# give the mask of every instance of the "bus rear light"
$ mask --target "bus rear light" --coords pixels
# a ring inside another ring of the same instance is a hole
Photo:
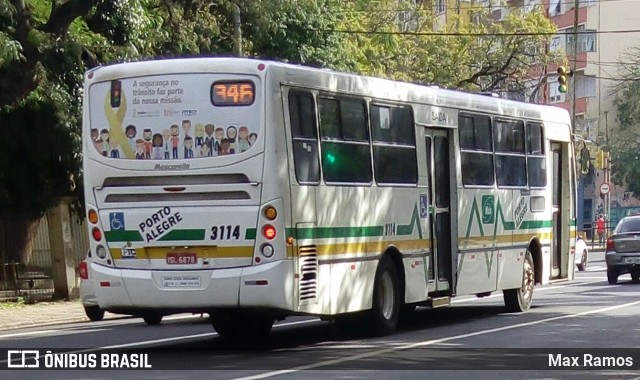
[[[275,238],[276,236],[276,228],[271,225],[266,225],[263,229],[263,235],[266,239],[271,240]]]
[[[82,261],[78,267],[78,274],[81,279],[87,280],[88,278],[88,267],[86,261]]]
[[[264,70],[266,66],[262,63],[261,62],[258,66],[258,70],[261,71],[263,71]]]
[[[277,217],[277,211],[273,206],[269,206],[264,209],[264,215],[267,219],[272,221],[273,220]]]
[[[615,251],[615,246],[614,241],[612,238],[608,238],[606,242],[606,251]]]
[[[262,255],[268,258],[272,257],[274,253],[274,248],[269,244],[265,244],[261,247],[261,251]]]
[[[102,233],[99,228],[95,227],[92,230],[92,236],[94,240],[99,242],[100,241],[102,240]]]
[[[96,224],[98,221],[98,215],[96,211],[92,209],[88,211],[88,217],[89,221],[93,224]]]
[[[293,240],[294,240],[292,236],[288,236],[286,240],[287,244],[291,245],[293,244]]]
[[[109,281],[101,281],[100,284],[101,287],[110,287],[111,285]]]
[[[99,258],[103,259],[107,256],[107,252],[105,247],[99,244],[96,250],[96,253]]]

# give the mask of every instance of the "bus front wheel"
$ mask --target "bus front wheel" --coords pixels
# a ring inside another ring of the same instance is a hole
[[[527,248],[524,261],[522,284],[520,288],[512,289],[503,290],[504,301],[508,312],[524,312],[530,308],[533,298],[533,294],[535,283],[535,271],[534,264],[531,252]]]
[[[374,285],[373,298],[373,307],[371,311],[371,320],[373,333],[380,336],[389,334],[395,331],[397,326],[401,310],[400,287],[397,271],[392,259],[385,254],[380,262],[377,269]]]

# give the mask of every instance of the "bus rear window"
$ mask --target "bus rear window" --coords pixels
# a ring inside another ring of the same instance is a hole
[[[85,134],[99,153],[109,159],[170,160],[195,159],[240,154],[254,147],[260,134],[260,112],[247,110],[258,107],[258,86],[255,80],[242,78],[230,79],[229,75],[211,74],[173,74],[125,78],[92,84],[89,90],[90,104],[90,125]]]

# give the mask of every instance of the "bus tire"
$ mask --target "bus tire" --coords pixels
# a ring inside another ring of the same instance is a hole
[[[535,284],[535,269],[532,255],[529,249],[526,250],[524,261],[522,284],[520,288],[503,290],[503,293],[505,305],[508,312],[523,312],[528,310],[532,304],[533,296],[533,292]]]
[[[142,315],[143,320],[144,320],[147,325],[159,325],[163,319],[163,315],[159,313],[155,312],[149,312]]]
[[[224,339],[232,340],[248,338],[251,339],[262,339],[268,336],[275,322],[274,318],[263,316],[255,316],[243,315],[239,313],[226,312],[220,313],[212,313],[210,318],[212,326],[218,334]]]
[[[399,280],[396,268],[392,260],[388,255],[382,257],[377,269],[374,284],[372,307],[370,319],[372,324],[372,332],[378,336],[387,335],[393,333],[397,327],[401,310],[400,287]]]

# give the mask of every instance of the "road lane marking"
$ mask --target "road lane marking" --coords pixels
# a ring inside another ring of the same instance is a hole
[[[635,301],[629,303],[623,304],[571,314],[564,315],[502,327],[489,329],[437,339],[424,341],[397,347],[392,347],[375,351],[329,360],[307,365],[294,367],[289,369],[268,372],[251,376],[236,378],[232,380],[254,380],[267,378],[280,375],[289,374],[306,370],[318,368],[340,363],[362,359],[381,355],[387,353],[414,348],[428,346],[450,341],[457,340],[509,330],[560,320],[580,317],[593,314],[602,313],[632,306],[639,305],[640,301]]]
[[[534,289],[534,294],[543,291],[559,289],[567,287],[573,287],[579,285],[591,284],[601,282],[601,281],[589,281],[576,283],[572,283],[564,285],[553,285],[541,288]],[[502,293],[497,294],[493,294],[485,297],[480,297],[468,296],[471,298],[456,299],[452,300],[452,304],[456,303],[460,303],[473,301],[478,300],[494,298],[498,297],[502,297]],[[581,277],[582,279],[587,277]],[[591,278],[597,278],[596,276]],[[496,292],[501,292],[497,290]]]
[[[32,331],[28,332],[16,333],[0,335],[0,339],[6,338],[10,338],[23,336],[36,335],[41,335],[48,334],[53,332],[57,332],[60,330],[42,330],[40,331]]]

